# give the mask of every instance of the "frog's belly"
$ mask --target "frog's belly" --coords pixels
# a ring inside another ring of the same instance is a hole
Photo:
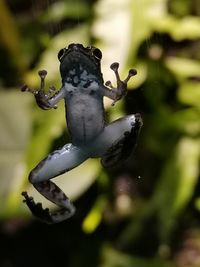
[[[98,99],[94,99],[86,95],[80,99],[80,97],[74,97],[70,100],[70,104],[67,104],[67,122],[72,141],[73,144],[80,145],[84,145],[88,143],[93,140],[96,136],[100,134],[104,127],[103,102]]]

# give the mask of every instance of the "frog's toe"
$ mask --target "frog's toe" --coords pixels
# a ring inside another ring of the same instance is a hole
[[[41,203],[35,203],[33,197],[29,197],[27,193],[28,192],[22,192],[22,196],[26,199],[23,200],[29,208],[33,215],[39,219],[46,222],[47,223],[53,223],[52,218],[51,216],[48,208],[44,209],[43,208]]]
[[[22,194],[25,199],[22,201],[26,203],[26,204],[34,216],[40,220],[48,224],[52,224],[60,222],[69,218],[75,213],[75,208],[71,202],[67,199],[66,202],[66,207],[62,208],[59,210],[51,214],[48,208],[43,209],[42,204],[40,203],[35,203],[33,197],[29,197],[27,193],[28,192],[22,192]]]

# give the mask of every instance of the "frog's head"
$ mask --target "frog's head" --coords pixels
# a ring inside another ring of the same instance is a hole
[[[58,54],[58,58],[60,62],[60,70],[63,81],[64,80],[68,77],[74,76],[75,75],[80,79],[84,76],[83,73],[87,73],[87,76],[91,75],[95,77],[99,80],[102,81],[102,77],[100,64],[102,56],[102,54],[100,50],[99,49],[92,46],[86,47],[80,44],[71,44],[66,48],[64,48],[60,50]]]

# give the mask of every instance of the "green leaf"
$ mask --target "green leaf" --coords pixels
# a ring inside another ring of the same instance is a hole
[[[200,140],[195,138],[183,137],[179,142],[172,155],[169,155],[169,158],[165,165],[155,188],[151,199],[144,203],[142,207],[137,212],[137,216],[132,218],[132,219],[119,238],[119,242],[122,246],[126,246],[135,241],[140,236],[141,232],[151,216],[156,214],[159,220],[158,225],[159,225],[158,232],[161,242],[167,243],[176,224],[176,219],[187,205],[191,198],[198,180],[199,172],[200,146]]]
[[[0,24],[4,26],[0,26],[0,38],[1,46],[3,43],[3,46],[7,49],[9,54],[10,54],[10,58],[9,58],[13,64],[17,67],[21,69],[23,66],[23,62],[20,57],[20,38],[17,25],[15,21],[15,18],[10,11],[8,7],[7,1],[1,0],[0,3]]]
[[[64,1],[62,2],[56,2],[50,5],[46,12],[42,15],[42,21],[48,23],[49,21],[53,22],[71,18],[72,19],[82,19],[88,16],[89,16],[90,7],[85,3],[83,2],[77,2],[77,4],[73,1],[69,2]]]
[[[189,0],[190,1],[186,0],[174,0],[169,2],[169,6],[171,13],[172,13],[179,17],[182,16],[187,16],[190,12],[194,4],[193,2]]]
[[[22,93],[19,91],[9,90],[11,91],[0,91],[0,126],[1,130],[0,135],[0,180],[1,184],[0,191],[0,216],[4,216],[16,212],[16,208],[19,204],[20,200],[20,196],[19,191],[21,190],[23,183],[22,176],[25,169],[24,160],[25,153],[24,153],[30,137],[31,131],[32,122],[31,111],[31,106],[32,102],[30,97],[24,98],[22,97]]]
[[[175,112],[171,118],[171,123],[175,129],[179,129],[178,130],[183,132],[188,135],[195,136],[199,135],[200,133],[200,119],[199,121],[200,115],[200,109],[194,108],[189,108]]]
[[[167,11],[167,4],[166,6],[167,1],[165,0],[134,0],[136,1],[131,1],[131,7],[130,12],[131,10],[131,30],[130,34],[131,38],[130,52],[132,56],[135,56],[139,47],[143,41],[148,40],[153,32],[154,30],[155,25],[157,25],[163,18],[166,15]]]
[[[110,71],[109,67],[112,63],[116,61],[120,63],[120,72],[124,70],[126,64],[130,46],[131,19],[131,0],[117,0],[119,1],[111,0],[101,0],[96,3],[95,7],[95,11],[96,19],[93,24],[92,31],[93,36],[99,41],[95,43],[96,46],[101,48],[103,52],[102,64],[102,68],[105,80],[114,80],[114,74]]]
[[[200,70],[200,62],[196,60],[187,58],[173,57],[167,57],[165,61],[167,67],[181,80],[186,79],[184,78],[199,76]]]
[[[82,228],[84,232],[90,234],[94,232],[99,225],[103,217],[103,211],[105,207],[106,203],[106,199],[105,196],[100,196],[94,204],[92,208],[85,218],[82,224]]]
[[[169,159],[164,168],[154,193],[151,205],[155,207],[158,213],[160,229],[160,236],[163,241],[167,241],[169,237],[171,232],[176,224],[176,218],[184,208],[190,200],[197,182],[198,181],[199,169],[200,147],[200,140],[187,137],[180,140],[173,154]]]
[[[112,248],[110,245],[106,244],[107,245],[104,245],[102,252],[102,264],[99,266],[104,267],[164,267],[171,266],[166,263],[161,261],[160,259],[154,258],[148,258],[148,260],[127,254],[124,253],[118,250]]]
[[[39,109],[36,105],[35,110],[32,111],[35,116],[35,120],[36,127],[34,127],[29,143],[27,146],[26,156],[26,160],[27,170],[29,170],[34,167],[37,163],[47,155],[54,139],[59,137],[63,132],[63,130],[66,125],[65,116],[64,105],[60,104],[59,104],[57,109],[56,110],[54,109],[46,111]]]
[[[179,101],[185,104],[190,105],[195,107],[200,108],[200,83],[198,82],[186,81],[188,82],[184,82],[180,87],[178,91],[178,97]]]
[[[103,53],[102,67],[105,80],[112,80],[112,76],[108,67],[111,63],[116,61],[120,62],[120,68],[124,76],[126,76],[129,69],[134,67],[139,69],[137,76],[131,79],[129,85],[131,87],[136,87],[142,84],[145,79],[146,79],[147,71],[146,65],[142,62],[134,63],[136,60],[136,53],[141,43],[148,38],[149,38],[153,31],[152,21],[157,20],[163,16],[166,12],[166,0],[123,0],[118,0],[117,2],[114,0],[101,0],[96,3],[95,9],[97,17],[93,25],[93,34],[96,39],[99,40],[96,45],[101,46]],[[109,14],[115,14],[112,16]]]
[[[190,40],[196,39],[200,37],[200,18],[193,16],[188,16],[182,19],[178,19],[174,16],[168,15],[163,17],[158,21],[154,21],[154,26],[155,30],[156,30],[163,33],[168,33],[174,40],[179,41],[186,39],[192,39]]]

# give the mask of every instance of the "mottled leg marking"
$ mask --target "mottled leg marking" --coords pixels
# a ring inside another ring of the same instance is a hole
[[[75,207],[74,206],[67,197],[64,193],[57,185],[50,181],[45,181],[47,182],[41,182],[37,184],[33,184],[36,189],[44,196],[48,199],[53,202],[62,208],[58,211],[51,214],[48,208],[44,209],[42,208],[42,204],[40,203],[35,203],[32,197],[29,197],[27,193],[23,192],[22,194],[25,198],[24,202],[25,202],[31,211],[33,215],[37,217],[39,219],[46,222],[47,223],[54,223],[62,221],[67,219],[74,215],[75,211]]]
[[[131,153],[135,147],[137,143],[138,137],[143,123],[140,114],[135,114],[135,122],[132,126],[131,130],[124,133],[124,138],[122,142],[123,143],[122,148],[122,158],[126,159]]]
[[[134,116],[135,118],[134,122],[130,122],[130,127],[129,127],[124,131],[123,136],[113,142],[110,147],[107,151],[103,156],[101,160],[102,165],[105,167],[110,167],[118,163],[119,161],[124,160],[129,156],[134,149],[137,142],[137,140],[140,130],[142,126],[142,120],[140,114],[136,114]],[[113,130],[115,126],[117,123],[119,126],[123,124],[123,119],[120,121],[113,122]]]
[[[33,185],[36,189],[39,192],[46,198],[57,205],[60,209],[56,212],[50,213],[49,209],[43,209],[42,204],[34,202],[33,198],[28,196],[27,192],[23,192],[24,200],[34,216],[43,221],[47,223],[57,223],[67,219],[71,217],[75,212],[75,208],[73,205],[61,189],[55,184],[49,180],[54,177],[71,169],[79,165],[89,157],[79,148],[70,144],[63,147],[63,148],[52,153],[45,159],[36,166],[31,172],[29,176],[29,180]]]
[[[48,208],[44,209],[42,208],[42,204],[40,203],[35,203],[33,197],[29,197],[27,193],[28,192],[22,192],[22,195],[24,198],[23,202],[25,202],[34,216],[35,216],[43,221],[45,221],[47,223],[51,223],[52,221],[51,214],[50,216],[49,210]]]

